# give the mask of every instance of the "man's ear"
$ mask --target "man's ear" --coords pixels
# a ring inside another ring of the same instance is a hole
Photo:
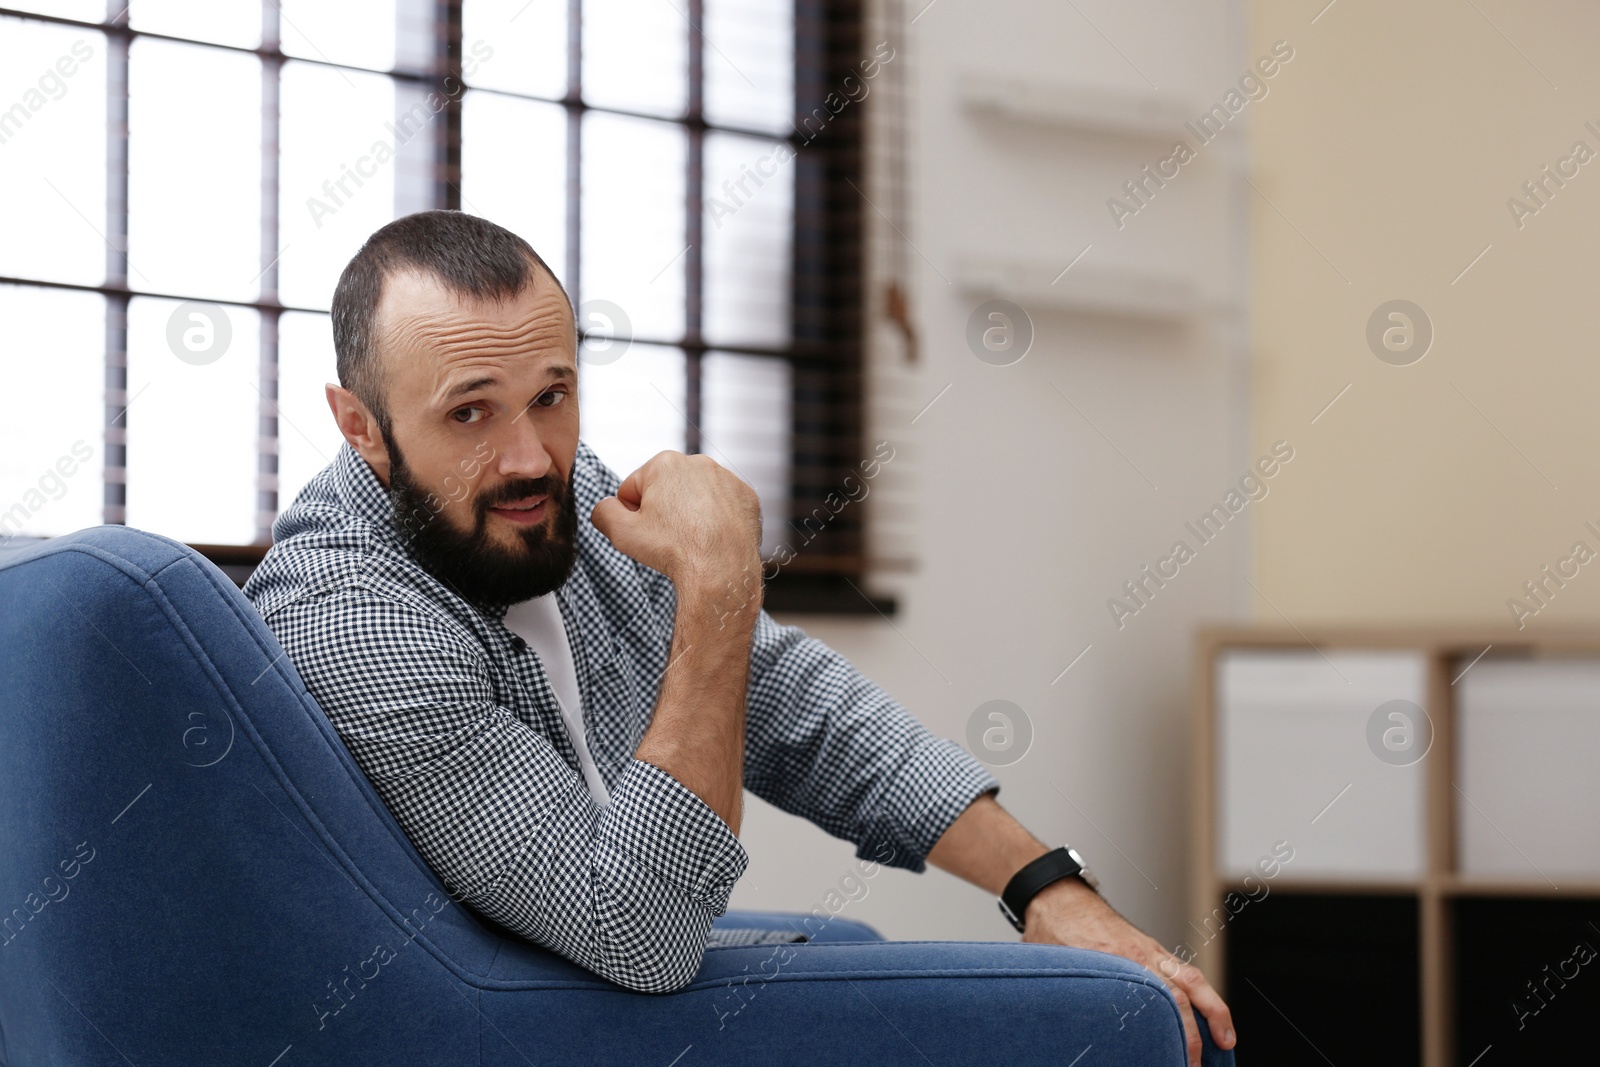
[[[325,386],[326,399],[340,432],[353,449],[364,459],[386,489],[389,484],[389,456],[377,419],[366,405],[348,389],[330,383]]]

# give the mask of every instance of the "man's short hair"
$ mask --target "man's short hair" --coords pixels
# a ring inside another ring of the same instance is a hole
[[[495,223],[460,211],[434,210],[412,214],[393,221],[372,234],[342,272],[330,306],[339,382],[367,405],[387,434],[390,425],[382,373],[375,344],[376,317],[386,278],[409,269],[438,280],[447,291],[469,298],[503,300],[519,295],[533,282],[539,269],[559,285],[552,270],[525,240]]]

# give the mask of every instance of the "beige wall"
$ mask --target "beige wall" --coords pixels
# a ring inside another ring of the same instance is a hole
[[[1295,441],[1298,456],[1256,518],[1256,618],[1274,621],[1465,620],[1516,627],[1506,601],[1581,540],[1600,552],[1600,538],[1583,524],[1600,525],[1600,423],[1595,416],[1600,378],[1596,254],[1600,228],[1600,157],[1586,166],[1518,229],[1506,201],[1582,141],[1600,155],[1600,85],[1600,10],[1591,4],[1340,0],[1311,25],[1320,3],[1255,0],[1251,53],[1279,39],[1292,40],[1298,55],[1253,117],[1253,266],[1254,434],[1258,449],[1281,437]],[[1371,353],[1363,336],[1370,312],[1397,297],[1424,308],[1436,330],[1431,351],[1411,367],[1387,366]],[[1600,564],[1584,567],[1527,626],[1600,620]],[[1312,426],[1311,419],[1348,384],[1350,390]]]

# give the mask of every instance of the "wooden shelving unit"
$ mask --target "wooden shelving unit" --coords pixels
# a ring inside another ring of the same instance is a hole
[[[1457,803],[1454,793],[1457,762],[1457,680],[1468,663],[1491,649],[1491,656],[1533,658],[1600,657],[1600,630],[1590,628],[1523,632],[1484,628],[1300,629],[1290,628],[1215,628],[1201,631],[1197,640],[1191,921],[1200,922],[1218,908],[1228,892],[1242,890],[1242,883],[1218,871],[1218,663],[1223,654],[1234,652],[1411,652],[1426,658],[1426,709],[1433,726],[1432,746],[1424,759],[1424,869],[1417,878],[1388,879],[1281,877],[1271,882],[1271,894],[1315,894],[1352,897],[1386,894],[1416,897],[1419,916],[1420,1043],[1423,1067],[1453,1067],[1478,1050],[1456,1050],[1452,903],[1472,899],[1600,899],[1600,880],[1562,878],[1558,887],[1538,878],[1476,877],[1459,873]],[[1201,949],[1195,961],[1224,993],[1229,989],[1226,968],[1227,926]]]

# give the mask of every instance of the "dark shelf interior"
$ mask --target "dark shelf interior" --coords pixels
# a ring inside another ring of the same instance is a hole
[[[1593,1063],[1600,1059],[1593,1025],[1600,1016],[1600,908],[1600,899],[1461,899],[1454,903],[1454,970],[1458,1064],[1465,1067],[1478,1057],[1477,1067],[1517,1064]]]
[[[1240,1038],[1239,1063],[1290,1067],[1359,1064],[1363,1067],[1416,1067],[1420,1062],[1419,908],[1416,896],[1291,894],[1276,893],[1242,907],[1226,928],[1227,997]]]

